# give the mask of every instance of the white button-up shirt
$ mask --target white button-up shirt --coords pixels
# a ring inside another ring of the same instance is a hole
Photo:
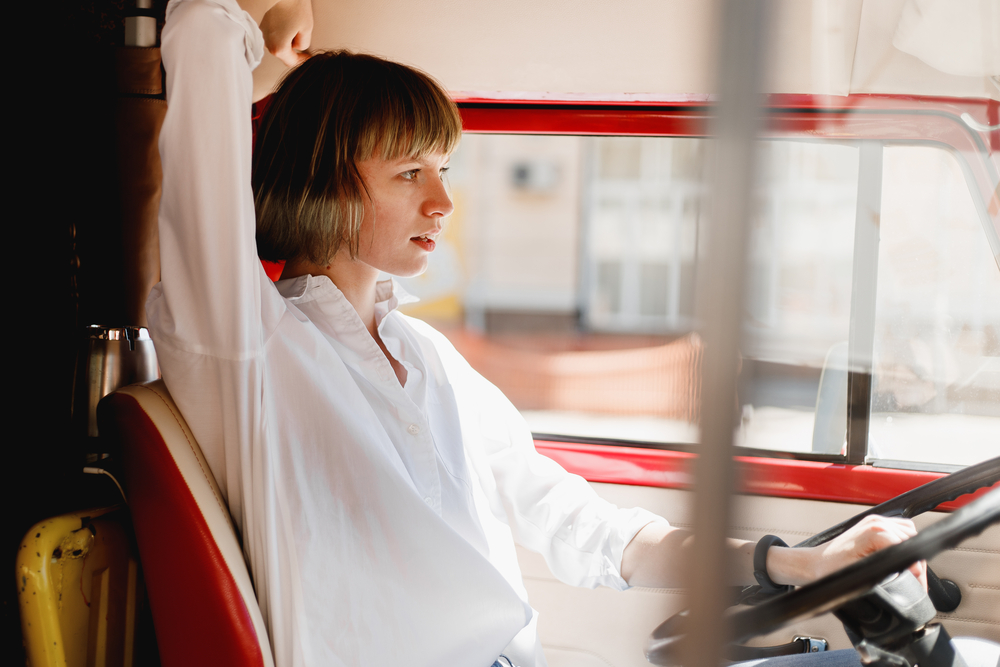
[[[408,371],[404,387],[351,305],[328,278],[305,276],[273,285],[255,257],[255,222],[250,181],[252,71],[262,55],[262,37],[255,23],[231,0],[173,0],[161,40],[169,104],[159,143],[164,173],[160,219],[161,283],[153,289],[146,307],[164,379],[204,451],[241,534],[277,665],[490,665],[502,651],[522,667],[545,664],[516,560],[514,541],[543,554],[556,576],[573,585],[627,588],[619,573],[624,548],[643,525],[660,518],[642,510],[619,510],[596,496],[587,483],[536,452],[527,425],[504,396],[470,367],[443,336],[425,324],[394,311],[399,298],[388,281],[378,287],[377,321],[385,347]]]

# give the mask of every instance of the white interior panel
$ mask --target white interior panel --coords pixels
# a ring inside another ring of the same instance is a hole
[[[427,0],[418,3],[399,0],[316,0],[313,49],[345,48],[384,56],[421,68],[436,77],[451,91],[505,97],[582,97],[604,99],[706,95],[715,91],[716,3],[679,0],[551,0],[547,1]],[[853,92],[984,97],[1000,98],[1000,89],[988,77],[1000,75],[989,56],[976,61],[979,76],[950,75],[893,45],[901,21],[914,13],[911,0],[776,0],[772,5],[768,86],[770,92],[845,95]],[[976,53],[998,53],[1000,14],[991,0],[970,2],[962,23],[949,32],[933,33],[936,52],[958,52],[973,36],[980,46]],[[269,54],[254,74],[256,97],[266,94],[286,68]],[[913,52],[923,32],[907,30],[899,44]],[[924,6],[949,0],[920,0]]]

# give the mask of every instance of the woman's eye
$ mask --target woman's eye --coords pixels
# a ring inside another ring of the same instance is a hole
[[[442,180],[444,179],[446,175],[450,168],[451,167],[442,167],[440,170],[439,175]]]
[[[402,177],[407,180],[414,180],[417,176],[420,170],[418,169],[413,169],[402,173]]]

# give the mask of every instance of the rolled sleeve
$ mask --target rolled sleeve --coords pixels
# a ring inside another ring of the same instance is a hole
[[[667,520],[642,508],[634,508],[625,510],[618,510],[616,525],[612,528],[607,545],[607,556],[616,566],[616,582],[612,584],[603,584],[618,590],[626,590],[630,587],[621,576],[621,565],[625,548],[643,528],[651,523],[659,523],[669,527]]]

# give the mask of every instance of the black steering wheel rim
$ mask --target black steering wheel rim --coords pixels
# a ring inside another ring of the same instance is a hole
[[[795,545],[795,547],[810,547],[825,543],[841,534],[862,520],[866,516],[875,514],[890,517],[912,518],[931,510],[944,503],[1000,481],[1000,457],[995,457],[934,480],[868,509]]]
[[[739,641],[776,630],[793,622],[824,613],[864,594],[891,574],[904,570],[915,562],[931,558],[941,551],[979,533],[993,523],[1000,522],[1000,487],[958,510],[906,541],[878,552],[822,579],[751,608],[734,613],[728,619],[730,641]],[[869,514],[884,513],[889,516],[915,516],[940,504],[1000,481],[1000,456],[931,482],[857,515],[795,546],[814,546],[833,539]],[[677,614],[654,629],[646,648],[646,658],[654,664],[675,664],[686,625],[686,617]]]

